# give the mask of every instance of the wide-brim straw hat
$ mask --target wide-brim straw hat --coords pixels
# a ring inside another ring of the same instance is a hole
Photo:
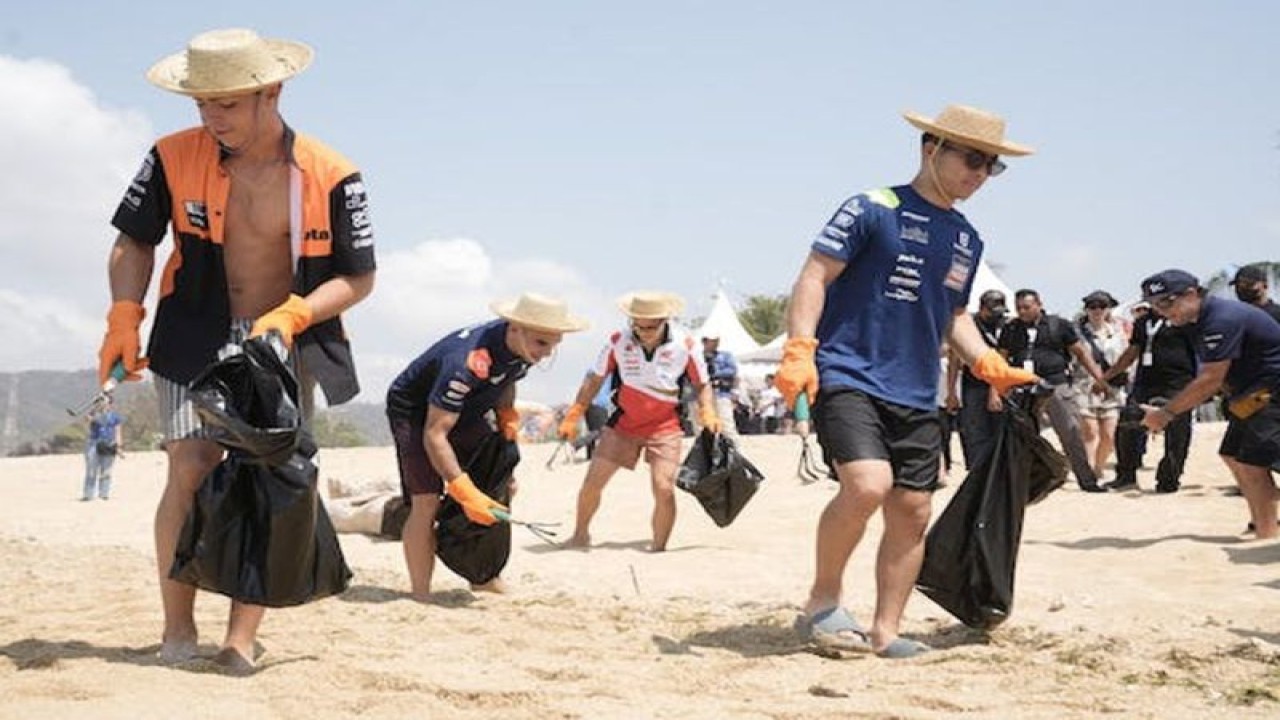
[[[491,310],[500,317],[512,323],[536,330],[552,332],[573,332],[588,329],[589,323],[584,318],[570,314],[566,303],[560,300],[533,293],[526,293],[513,300],[497,301],[490,304]]]
[[[930,118],[911,111],[904,112],[903,116],[909,123],[925,132],[995,155],[1024,156],[1035,152],[1033,148],[1005,139],[1005,121],[997,115],[983,110],[963,105],[949,105],[935,118]]]
[[[148,70],[147,79],[156,86],[183,95],[212,98],[251,92],[286,80],[300,73],[310,65],[315,52],[308,46],[296,41],[262,38],[253,30],[234,28],[208,31],[195,36],[188,44],[185,50],[162,59]]]
[[[618,299],[617,303],[622,312],[634,319],[666,319],[680,314],[684,308],[684,301],[680,296],[670,293],[655,291],[638,291],[625,294]]]

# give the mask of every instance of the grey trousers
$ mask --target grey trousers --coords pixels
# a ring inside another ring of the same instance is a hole
[[[1078,417],[1073,399],[1074,392],[1069,383],[1056,386],[1044,406],[1044,412],[1068,459],[1071,470],[1079,484],[1083,486],[1094,485],[1098,482],[1083,442]]]

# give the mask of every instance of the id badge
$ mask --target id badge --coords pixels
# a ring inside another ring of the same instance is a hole
[[[1151,367],[1153,364],[1153,353],[1149,352],[1143,352],[1141,359],[1141,363],[1143,367]]]

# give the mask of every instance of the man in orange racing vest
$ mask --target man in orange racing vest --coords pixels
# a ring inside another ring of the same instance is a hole
[[[194,98],[202,125],[161,138],[148,154],[111,221],[119,232],[109,257],[109,275],[112,303],[99,360],[102,381],[120,361],[134,380],[148,365],[155,377],[169,462],[168,476],[155,519],[157,561],[165,621],[159,658],[170,663],[192,659],[197,648],[193,587],[168,579],[177,540],[201,480],[221,461],[221,448],[206,437],[188,394],[188,383],[216,358],[221,347],[275,329],[289,345],[299,375],[304,416],[311,414],[313,385],[320,384],[330,405],[347,401],[358,392],[354,367],[339,315],[372,292],[375,268],[373,240],[363,182],[356,167],[331,149],[287,127],[277,110],[283,82],[307,68],[313,56],[312,48],[297,42],[262,38],[248,29],[206,31],[191,40],[185,51],[167,57],[149,69],[148,80],[159,87]],[[233,601],[226,637],[214,660],[236,673],[253,671],[255,639],[265,609]],[[172,226],[174,247],[162,274],[147,356],[139,358],[139,327],[145,314],[143,303],[153,270],[156,248]]]

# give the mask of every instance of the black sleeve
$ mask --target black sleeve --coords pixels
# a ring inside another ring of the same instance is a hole
[[[112,225],[122,233],[137,241],[155,246],[163,240],[172,215],[172,202],[163,166],[157,151],[154,145],[145,158],[141,167],[129,185],[112,219]]]
[[[1058,335],[1064,348],[1070,347],[1081,339],[1073,323],[1068,321],[1063,318],[1057,318],[1059,327]]]
[[[333,251],[334,271],[340,275],[361,275],[375,270],[374,237],[369,212],[367,195],[361,175],[357,171],[343,179],[330,193],[330,223],[333,230]]]

